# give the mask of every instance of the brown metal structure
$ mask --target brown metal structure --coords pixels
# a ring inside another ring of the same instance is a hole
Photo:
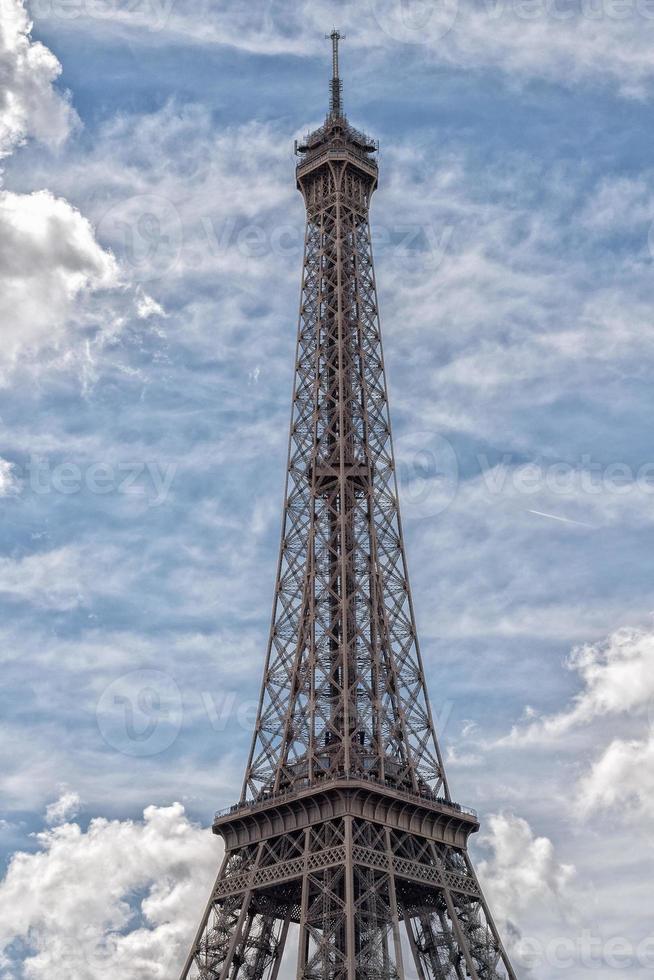
[[[181,980],[277,980],[286,947],[283,975],[303,980],[394,980],[417,975],[418,980],[516,980],[466,852],[468,837],[480,827],[474,812],[452,802],[433,725],[417,637],[400,520],[369,224],[369,204],[377,183],[376,144],[349,124],[343,111],[338,59],[340,34],[334,31],[330,110],[324,125],[298,146],[297,184],[306,204],[307,221],[284,516],[271,631],[255,730],[240,802],[216,817],[213,830],[225,840],[225,857]]]

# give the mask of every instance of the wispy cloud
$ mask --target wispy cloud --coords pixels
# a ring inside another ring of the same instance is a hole
[[[169,44],[171,40],[193,45],[226,47],[251,55],[312,57],[324,50],[323,36],[326,24],[338,23],[347,33],[349,44],[366,52],[369,58],[377,54],[400,61],[404,50],[410,51],[416,68],[425,64],[471,70],[498,69],[517,80],[544,79],[557,85],[612,82],[623,95],[633,98],[646,96],[654,71],[650,40],[653,19],[648,4],[634,2],[617,6],[608,0],[597,4],[575,3],[556,5],[542,1],[526,5],[515,0],[497,0],[479,5],[470,0],[449,0],[437,5],[409,5],[396,0],[371,0],[363,12],[359,4],[304,0],[291,12],[281,0],[258,0],[245,8],[234,0],[204,5],[201,15],[189,0],[145,0],[127,5],[80,2],[73,23],[74,29],[107,37],[120,36],[148,47]],[[34,5],[36,17],[51,29],[68,27],[71,21],[61,0],[49,0]]]

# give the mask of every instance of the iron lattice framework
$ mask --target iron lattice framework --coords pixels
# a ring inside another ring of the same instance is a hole
[[[215,818],[214,831],[225,839],[225,857],[181,980],[277,980],[285,947],[296,956],[284,959],[283,975],[303,980],[393,980],[415,975],[421,980],[516,980],[467,855],[468,836],[479,828],[475,813],[452,802],[433,725],[416,632],[400,519],[368,215],[371,196],[377,185],[376,144],[350,125],[344,115],[338,64],[339,33],[334,32],[330,109],[325,124],[298,147],[297,183],[306,204],[307,220],[284,518],[271,631],[256,726],[240,802]]]

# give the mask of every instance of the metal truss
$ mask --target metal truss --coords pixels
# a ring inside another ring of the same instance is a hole
[[[405,961],[409,956],[420,980],[507,980],[515,978],[466,854],[412,833],[401,832],[371,821],[348,816],[325,821],[228,852],[192,954],[182,976],[194,980],[224,980],[228,977],[274,979],[279,971],[290,924],[295,924],[294,969],[299,980],[399,980],[405,976]]]
[[[335,31],[331,107],[326,123],[302,144],[296,177],[306,205],[307,219],[283,525],[271,628],[256,726],[239,804],[217,818],[213,829],[226,839],[226,856],[181,980],[276,980],[290,933],[294,938],[293,969],[298,980],[401,980],[410,959],[420,980],[516,980],[465,849],[469,834],[478,829],[476,817],[452,802],[435,733],[417,637],[400,518],[369,222],[369,202],[377,184],[376,145],[349,125],[341,109],[337,35]]]
[[[246,776],[244,799],[338,772],[369,774],[416,792],[426,784],[438,793],[448,794],[424,683],[401,530],[368,215],[369,200],[376,183],[376,165],[352,160],[346,128],[340,157],[330,148],[327,161],[299,168],[299,184],[307,205],[307,225],[284,519],[273,619],[256,734]]]

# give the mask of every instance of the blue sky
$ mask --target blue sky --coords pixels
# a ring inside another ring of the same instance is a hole
[[[351,121],[380,140],[381,177],[372,217],[401,498],[419,630],[453,793],[483,816],[474,856],[523,977],[648,976],[654,964],[649,916],[654,788],[654,637],[651,620],[654,526],[652,261],[654,202],[651,132],[654,14],[647,3],[444,2],[433,8],[407,0],[239,4],[39,0],[27,13],[17,0],[0,5],[0,64],[7,88],[0,102],[0,507],[0,588],[3,671],[0,755],[4,876],[0,890],[0,977],[97,978],[108,970],[129,980],[173,975],[199,915],[220,851],[207,830],[213,811],[233,801],[240,788],[264,654],[278,543],[302,248],[303,207],[294,185],[293,141],[325,115],[329,53],[323,34],[335,24],[347,33],[342,55],[345,104]]]

